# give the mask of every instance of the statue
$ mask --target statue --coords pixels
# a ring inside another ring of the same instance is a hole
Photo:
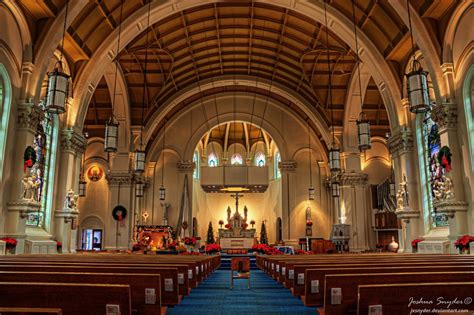
[[[163,208],[163,214],[162,225],[168,225],[168,209],[170,205],[168,202],[162,202],[161,205]]]
[[[39,200],[39,189],[40,183],[35,174],[32,176],[25,176],[22,181],[23,188],[22,199],[32,201],[38,202]]]
[[[246,221],[247,220],[247,216],[248,210],[246,206],[244,206],[244,220]]]
[[[445,200],[454,199],[454,193],[453,184],[451,179],[445,175],[442,175],[441,178],[435,180],[433,184],[433,193],[434,201],[436,202],[440,202]]]
[[[66,195],[64,203],[64,209],[73,210],[77,210],[78,196],[77,194],[75,195],[73,190],[71,189],[70,188]]]
[[[230,206],[228,206],[227,211],[227,219],[229,222],[231,215],[231,210]]]

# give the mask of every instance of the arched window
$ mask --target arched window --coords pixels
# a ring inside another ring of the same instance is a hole
[[[195,167],[193,173],[193,178],[195,179],[199,179],[200,167],[200,161],[199,152],[197,151],[196,150],[193,157],[193,161],[195,165]]]
[[[30,213],[26,221],[27,226],[39,227],[44,228],[46,220],[50,220],[49,215],[53,201],[53,185],[49,185],[54,177],[54,160],[57,144],[54,140],[57,136],[55,128],[56,123],[56,119],[45,112],[44,118],[38,125],[34,140],[33,147],[37,159],[31,168],[26,170],[27,174],[38,186],[37,199],[41,204],[39,212]]]
[[[237,153],[235,154],[233,154],[231,158],[231,165],[243,165],[243,160],[241,155]]]
[[[428,207],[432,217],[432,226],[435,227],[448,226],[448,219],[446,215],[440,214],[437,213],[433,205],[434,189],[434,182],[443,175],[443,170],[438,161],[437,156],[441,146],[440,137],[438,131],[438,126],[431,118],[429,112],[425,114],[422,131],[423,133],[423,148],[425,153],[424,160],[425,172],[427,180],[426,186],[428,199],[427,201]]]
[[[7,140],[8,124],[10,115],[11,101],[11,86],[8,75],[7,71],[4,66],[0,62],[0,180],[3,180],[3,166],[5,155],[6,144]]]
[[[279,168],[279,164],[281,161],[281,157],[279,152],[278,151],[275,155],[274,162],[274,169],[275,179],[280,179],[281,177],[281,173]]]
[[[265,166],[266,162],[265,156],[262,152],[258,152],[255,157],[255,165],[261,167]]]
[[[214,167],[218,166],[218,159],[215,153],[210,153],[208,157],[208,166],[210,167]]]

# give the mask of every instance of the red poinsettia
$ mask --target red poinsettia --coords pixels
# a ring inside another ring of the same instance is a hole
[[[255,224],[256,223],[255,220],[251,220],[250,223],[252,226],[252,228]]]
[[[57,247],[58,250],[62,248],[62,243],[58,241],[56,241]]]
[[[190,245],[192,246],[196,245],[196,238],[192,237],[186,237],[184,240],[184,244],[186,245]]]
[[[314,223],[310,220],[309,219],[306,223],[307,228],[308,227],[311,227],[313,224]]]
[[[173,251],[177,250],[176,249],[177,244],[174,242],[170,242],[167,246],[167,248]]]
[[[462,249],[468,249],[469,247],[470,242],[474,242],[474,238],[473,236],[465,235],[456,240],[455,243],[454,243],[457,248]]]
[[[248,226],[247,222],[246,224],[245,222],[242,226],[243,229],[246,229]]]
[[[222,227],[222,226],[224,223],[224,221],[223,220],[219,220],[218,224]]]
[[[417,248],[418,244],[419,243],[423,241],[425,239],[416,239],[412,241],[411,244],[412,248]]]
[[[216,253],[221,251],[221,246],[217,244],[207,244],[205,248],[205,252],[208,253]]]
[[[230,224],[226,224],[224,227],[227,229],[230,229],[231,227],[231,225]]]
[[[10,250],[16,247],[17,243],[17,240],[13,238],[7,237],[0,239],[1,240],[6,242],[6,249],[9,250]]]
[[[135,243],[134,245],[133,243],[132,250],[133,251],[139,251],[141,249],[141,245],[139,243]]]

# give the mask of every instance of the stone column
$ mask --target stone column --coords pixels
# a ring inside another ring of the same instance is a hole
[[[62,243],[62,253],[75,253],[77,246],[77,231],[79,209],[72,211],[69,209],[65,209],[64,202],[68,191],[72,190],[76,195],[78,186],[81,158],[86,146],[87,141],[84,136],[71,129],[66,129],[61,131],[60,136],[60,152],[59,165],[57,169],[57,183],[55,205],[54,226],[55,236],[58,241]]]
[[[15,131],[15,147],[10,149],[14,156],[14,163],[11,167],[13,167],[11,183],[10,187],[5,187],[9,192],[10,198],[7,204],[8,209],[5,228],[5,236],[14,237],[18,242],[15,251],[18,255],[24,253],[24,249],[26,236],[26,219],[29,212],[37,212],[40,208],[39,202],[28,202],[22,199],[23,194],[22,181],[25,175],[23,171],[23,157],[25,150],[28,146],[33,146],[35,136],[38,125],[44,118],[44,114],[40,107],[30,102],[19,102],[17,105],[17,119]]]
[[[296,222],[295,205],[296,170],[297,164],[294,160],[289,160],[285,161],[281,161],[279,165],[280,170],[281,174],[282,194],[282,238],[286,245],[294,245],[296,249],[298,245],[298,238],[294,232],[291,227],[295,225]]]
[[[398,218],[402,220],[402,227],[399,233],[399,242],[404,251],[411,252],[411,241],[422,236],[421,228],[422,224],[420,217],[422,207],[420,190],[419,177],[416,171],[417,170],[415,156],[413,149],[413,134],[409,128],[402,128],[393,134],[388,140],[389,149],[392,156],[392,160],[395,176],[396,187],[398,188],[404,174],[407,179],[407,189],[409,197],[409,206],[403,209],[398,209],[396,213]]]
[[[105,225],[105,249],[119,249],[124,250],[129,248],[133,226],[131,226],[130,216],[133,216],[134,211],[133,206],[134,194],[133,187],[133,173],[116,171],[109,171],[106,176],[109,187],[109,198],[108,205],[104,205],[107,210],[107,215]],[[127,211],[126,216],[122,222],[115,221],[112,215],[113,209],[119,205],[123,206]]]
[[[371,222],[371,217],[370,208],[368,207],[367,192],[367,187],[368,175],[361,172],[345,172],[340,175],[341,193],[341,200],[340,207],[342,222],[340,222],[351,226],[351,232],[349,246],[351,251],[364,251],[370,249],[369,237]]]
[[[188,189],[189,195],[188,206],[189,208],[188,215],[182,219],[188,222],[187,235],[191,236],[193,229],[192,223],[193,213],[192,201],[193,181],[193,172],[196,164],[192,161],[183,161],[185,160],[177,162],[179,193],[179,204],[177,205],[177,209],[181,210],[183,200],[182,200],[181,196],[183,196],[183,186],[185,175],[187,175],[188,179]],[[181,222],[177,222],[176,226],[179,228],[181,227]],[[203,224],[203,222],[200,223]]]
[[[454,198],[435,203],[438,212],[447,214],[449,219],[449,234],[448,236],[451,246],[450,250],[452,254],[457,252],[453,242],[460,236],[468,233],[468,225],[467,214],[468,204],[465,199],[465,194],[463,181],[462,156],[457,129],[457,103],[443,103],[434,107],[432,111],[432,117],[438,125],[440,138],[442,146],[448,146],[452,154],[452,169],[448,174],[453,184]]]

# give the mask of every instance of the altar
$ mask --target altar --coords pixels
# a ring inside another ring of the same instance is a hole
[[[256,234],[256,230],[253,228],[248,228],[247,218],[248,210],[245,205],[243,210],[244,216],[241,215],[238,210],[239,198],[244,197],[238,193],[236,193],[231,196],[236,199],[236,209],[233,215],[231,211],[230,205],[227,209],[227,224],[225,225],[225,229],[221,228],[219,230],[219,236],[220,244],[223,249],[250,249],[254,244]]]

